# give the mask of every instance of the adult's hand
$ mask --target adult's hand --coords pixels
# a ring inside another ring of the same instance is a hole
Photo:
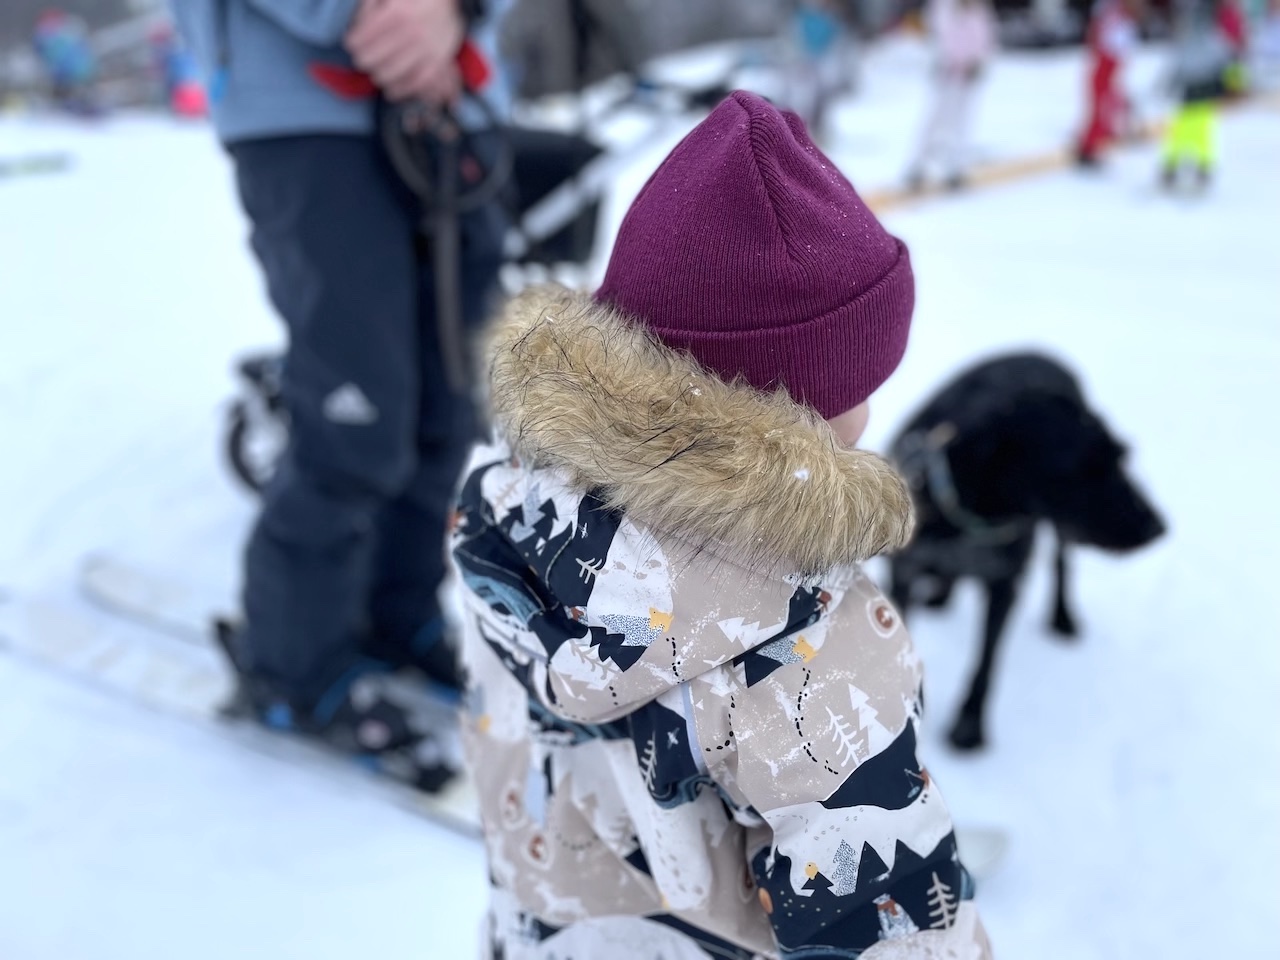
[[[345,38],[345,44],[358,67],[368,73],[386,96],[394,100],[419,99],[439,103],[451,101],[458,95],[460,84],[455,58],[464,38],[465,26],[456,0],[362,0]]]

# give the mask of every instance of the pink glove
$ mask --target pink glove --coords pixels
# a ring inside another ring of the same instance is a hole
[[[455,58],[464,38],[464,25],[456,0],[362,0],[345,38],[345,44],[358,67],[369,74],[385,95],[394,100],[419,99],[435,103],[451,102],[458,95],[460,84]]]

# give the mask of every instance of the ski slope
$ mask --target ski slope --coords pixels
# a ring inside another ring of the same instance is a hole
[[[977,592],[963,589],[948,613],[918,617],[914,631],[929,668],[925,758],[959,821],[1007,826],[1013,842],[1004,868],[980,889],[979,902],[1000,957],[1049,959],[1273,957],[1280,851],[1280,628],[1270,593],[1280,526],[1274,402],[1280,361],[1279,112],[1260,103],[1226,117],[1224,174],[1209,196],[1186,202],[1153,194],[1154,149],[1133,149],[1096,177],[1065,171],[887,214],[888,225],[910,243],[919,283],[919,308],[907,361],[875,399],[868,445],[877,448],[923,396],[960,365],[999,349],[1034,346],[1055,350],[1081,369],[1088,394],[1133,447],[1134,467],[1170,520],[1171,535],[1135,558],[1080,555],[1074,592],[1085,636],[1074,646],[1047,638],[1048,578],[1037,566],[1008,631],[990,712],[991,749],[977,758],[952,755],[941,739],[976,651]],[[71,587],[82,554],[103,549],[180,573],[232,602],[238,549],[254,504],[228,480],[218,445],[234,355],[280,340],[248,252],[228,164],[204,128],[126,116],[91,128],[50,120],[0,118],[0,155],[66,150],[70,170],[0,183],[0,635],[29,626],[31,609],[53,610],[102,632],[126,629],[84,606]],[[346,784],[235,746],[221,735],[70,683],[15,655],[0,658],[0,960],[320,960],[472,957],[484,905],[484,867],[478,846],[403,813],[357,777]],[[868,60],[861,99],[840,105],[830,150],[865,193],[893,183],[907,163],[923,103],[925,58],[919,47],[894,43]],[[1081,66],[1073,54],[1007,59],[994,70],[979,117],[976,151],[987,158],[1061,148],[1077,121]],[[611,226],[685,124],[673,123],[647,138],[605,212]],[[609,134],[621,142],[644,132],[644,118],[620,115]],[[1145,96],[1160,68],[1156,54],[1142,60],[1132,82]],[[671,68],[713,71],[713,53]]]

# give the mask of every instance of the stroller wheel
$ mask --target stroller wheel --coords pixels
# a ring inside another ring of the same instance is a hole
[[[226,454],[233,473],[251,492],[260,493],[274,475],[287,440],[287,428],[277,416],[253,410],[243,401],[236,401],[230,409],[226,439]]]

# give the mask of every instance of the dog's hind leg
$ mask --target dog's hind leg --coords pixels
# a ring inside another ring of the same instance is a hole
[[[1066,551],[1067,547],[1060,535],[1056,537],[1054,605],[1050,623],[1050,627],[1054,634],[1064,640],[1078,637],[1078,626],[1067,604],[1067,584],[1068,572]]]
[[[950,742],[959,750],[972,750],[985,745],[984,716],[991,676],[999,643],[1016,597],[1016,578],[985,582],[988,598],[981,657],[970,684],[969,692],[949,735]]]

